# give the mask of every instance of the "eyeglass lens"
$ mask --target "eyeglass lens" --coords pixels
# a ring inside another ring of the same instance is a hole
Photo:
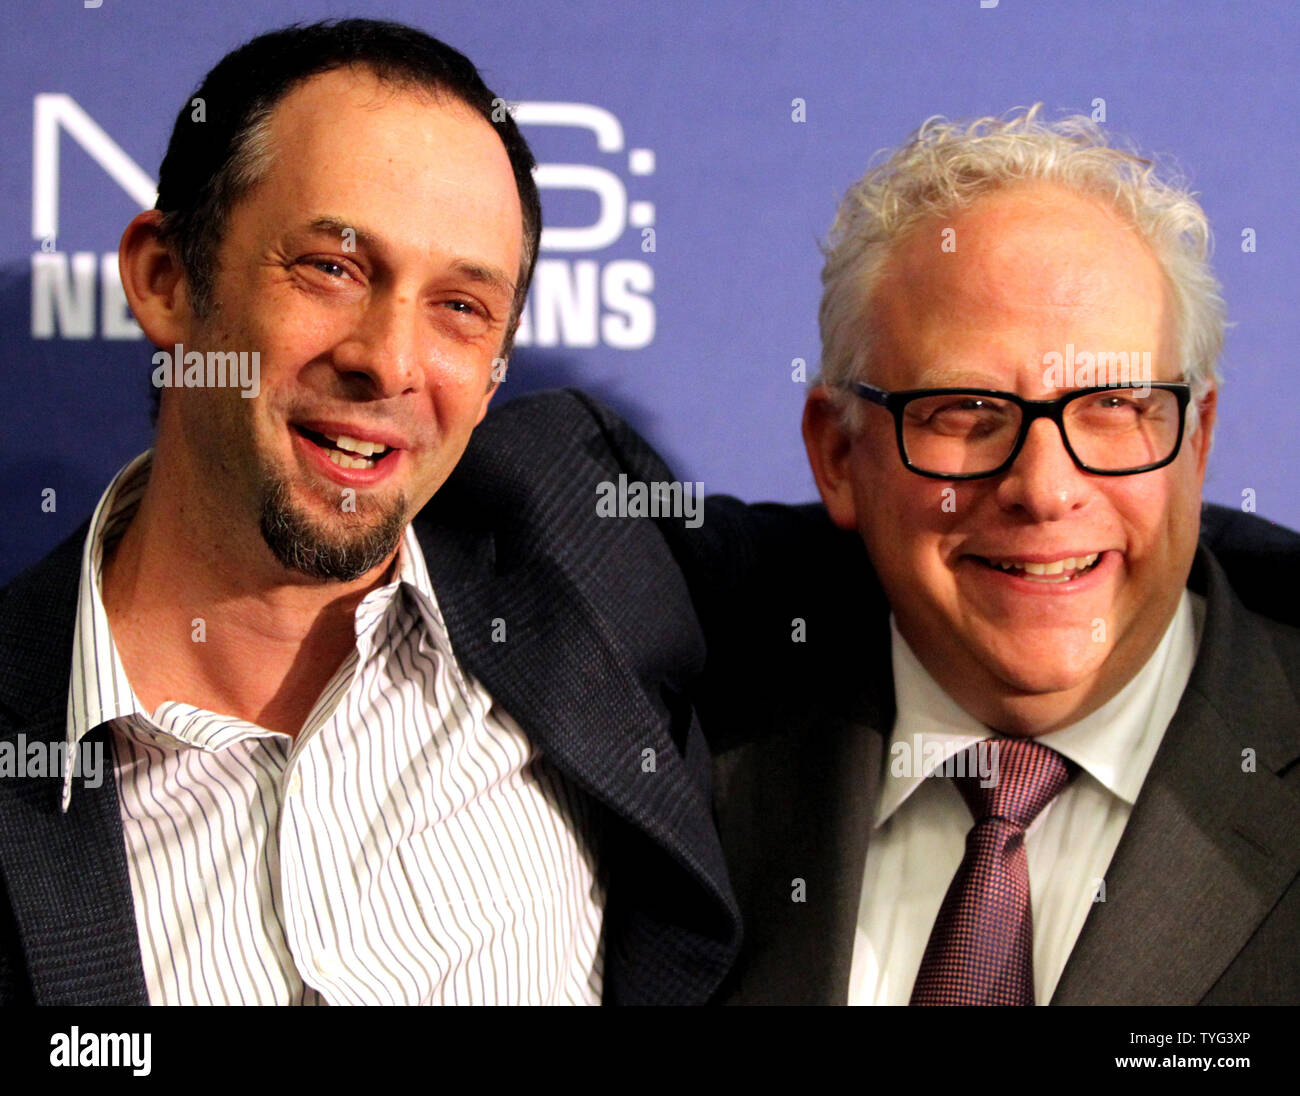
[[[910,464],[924,471],[946,475],[968,475],[992,471],[1004,463],[1014,450],[1021,428],[1022,412],[1017,404],[993,397],[951,393],[916,398],[908,402],[902,413],[904,447]],[[1178,441],[1180,416],[1177,398],[1173,390],[1113,389],[1081,396],[1066,404],[1062,416],[1067,442],[1084,466],[1103,471],[1122,471],[1159,463],[1169,457]]]

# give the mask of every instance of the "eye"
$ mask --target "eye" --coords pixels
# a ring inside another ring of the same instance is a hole
[[[937,433],[953,435],[987,434],[1004,428],[1012,419],[1010,406],[1003,401],[978,395],[959,394],[941,395],[915,400],[907,406],[908,419],[918,427]]]
[[[1105,394],[1093,400],[1093,406],[1104,411],[1140,414],[1146,409],[1136,401],[1117,395]]]
[[[286,268],[295,273],[306,282],[322,289],[349,288],[365,284],[365,275],[353,262],[326,255],[303,255],[288,263]]]
[[[976,396],[960,396],[926,408],[927,415],[931,418],[953,414],[966,413],[974,413],[983,414],[996,413],[1001,410],[1001,405],[985,398]]]
[[[463,297],[447,297],[436,302],[436,311],[433,315],[442,317],[441,325],[447,333],[457,338],[477,339],[491,332],[494,328],[495,318],[486,306],[476,299]]]
[[[1068,421],[1073,427],[1095,432],[1112,434],[1139,430],[1160,421],[1160,408],[1147,406],[1155,401],[1128,397],[1118,393],[1098,393],[1072,402],[1067,407]]]
[[[316,259],[310,261],[310,265],[317,269],[334,277],[344,276],[349,273],[346,267],[339,263],[328,259]]]

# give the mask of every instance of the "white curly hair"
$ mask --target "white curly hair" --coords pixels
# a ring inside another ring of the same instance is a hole
[[[821,370],[812,383],[828,385],[848,429],[859,428],[861,402],[844,389],[846,382],[869,379],[872,350],[871,298],[892,246],[916,223],[928,217],[952,215],[984,193],[1025,181],[1052,182],[1103,201],[1131,225],[1154,253],[1170,289],[1182,376],[1193,386],[1188,431],[1196,430],[1198,403],[1220,378],[1217,365],[1224,339],[1225,309],[1220,286],[1208,263],[1213,244],[1206,215],[1180,178],[1160,179],[1155,164],[1130,151],[1111,146],[1101,128],[1084,114],[1051,123],[1041,119],[1042,103],[997,118],[986,117],[965,125],[933,116],[901,146],[852,186],[841,202],[824,248],[823,293],[819,316],[822,347]]]

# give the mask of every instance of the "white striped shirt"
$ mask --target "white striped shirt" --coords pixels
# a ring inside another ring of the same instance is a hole
[[[324,690],[296,738],[172,699],[146,713],[129,683],[112,638],[101,595],[104,550],[125,532],[143,493],[153,458],[149,450],[120,470],[94,511],[83,555],[66,728],[69,748],[95,727],[111,721],[121,816],[148,997],[153,1004],[597,1003],[601,995],[603,888],[596,874],[590,806],[454,657],[417,538],[408,526],[391,582],[366,594],[355,614],[356,645]],[[72,791],[71,772],[63,787],[65,811]]]

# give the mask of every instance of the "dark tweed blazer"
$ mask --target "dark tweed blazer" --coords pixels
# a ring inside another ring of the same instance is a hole
[[[453,476],[414,522],[457,656],[593,803],[601,823],[598,865],[608,887],[604,926],[606,1003],[699,1003],[714,993],[740,946],[738,914],[709,810],[709,757],[686,691],[706,657],[704,642],[682,578],[659,530],[650,522],[596,516],[597,485],[626,473],[629,480],[666,481],[672,478],[654,453],[610,413],[578,393],[551,393],[510,402],[483,421]],[[0,779],[0,1003],[146,1003],[146,994],[114,781],[76,789],[68,815],[60,814],[58,779]],[[0,593],[0,737],[25,734],[28,740],[63,741],[80,562],[88,523]],[[506,619],[508,643],[492,643],[492,620]],[[642,769],[645,749],[655,750],[654,772]]]

